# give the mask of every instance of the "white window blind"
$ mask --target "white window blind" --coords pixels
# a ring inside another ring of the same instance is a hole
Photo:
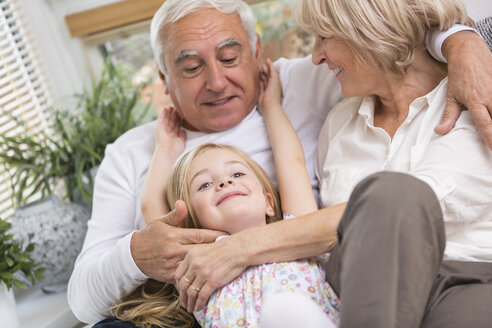
[[[35,46],[23,17],[19,1],[15,0],[0,0],[0,135],[10,136],[26,134],[32,136],[47,128],[48,109],[52,104],[52,99],[40,62]],[[13,201],[9,175],[5,167],[0,166],[0,217],[4,219],[13,217],[15,205]]]

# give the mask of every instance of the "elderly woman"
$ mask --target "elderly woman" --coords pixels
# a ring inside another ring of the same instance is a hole
[[[205,249],[212,254],[226,250],[234,239],[243,241],[245,254],[239,257],[243,266],[296,259],[332,250],[325,277],[341,299],[341,327],[488,327],[492,321],[492,274],[491,219],[485,215],[492,202],[492,154],[483,142],[467,111],[463,112],[454,129],[443,137],[432,132],[442,116],[445,106],[447,67],[429,57],[424,47],[424,37],[431,28],[443,28],[450,25],[457,17],[462,23],[471,24],[461,4],[455,0],[303,0],[298,15],[301,26],[315,34],[316,40],[312,60],[317,65],[326,64],[336,75],[346,99],[332,109],[320,134],[317,169],[321,184],[322,210],[294,220],[272,224],[262,230],[254,229],[237,234],[220,246]],[[321,326],[323,318],[314,304],[283,295],[265,307],[262,319],[263,327],[302,327],[302,315],[319,317]],[[205,251],[191,250],[176,273],[178,280],[205,265],[199,258]],[[204,286],[213,286],[214,272]]]
[[[326,64],[336,75],[346,99],[332,109],[319,135],[317,170],[323,207],[329,207],[349,201],[338,229],[339,246],[330,262],[327,278],[336,289],[341,300],[341,327],[466,327],[487,327],[492,323],[492,275],[491,218],[486,215],[492,204],[492,154],[483,143],[469,113],[464,111],[449,135],[441,136],[433,133],[432,128],[442,117],[446,103],[447,67],[433,59],[424,48],[424,36],[432,28],[449,26],[457,16],[464,24],[471,24],[462,5],[456,0],[303,0],[298,12],[299,25],[314,33],[316,39],[312,59],[316,65]],[[381,171],[401,172],[372,174]]]

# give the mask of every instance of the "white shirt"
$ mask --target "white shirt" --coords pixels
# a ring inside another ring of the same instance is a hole
[[[77,260],[68,287],[68,299],[71,309],[79,320],[90,323],[97,321],[108,315],[105,311],[116,300],[134,289],[146,280],[147,276],[140,271],[134,262],[130,250],[130,240],[133,232],[143,227],[145,223],[140,208],[140,195],[155,146],[154,133],[155,121],[131,130],[122,136],[113,144],[107,147],[104,159],[97,173],[94,193],[92,214],[83,248]],[[317,193],[317,182],[314,171],[314,156],[316,149],[318,134],[330,108],[342,99],[340,88],[332,72],[325,67],[316,67],[312,64],[310,56],[302,59],[289,60],[281,59],[275,63],[280,75],[284,94],[283,107],[298,134],[304,149],[307,165],[313,188]],[[207,133],[187,131],[186,151],[200,144],[210,142],[234,145],[246,152],[265,169],[275,181],[273,158],[264,122],[259,112],[254,109],[239,125],[227,131],[216,133]]]
[[[447,77],[430,93],[413,101],[410,106],[408,116],[391,139],[384,129],[374,126],[374,96],[348,98],[337,105],[330,113],[320,133],[316,169],[320,184],[320,193],[323,206],[330,206],[348,201],[350,193],[358,182],[372,173],[385,170],[403,172],[410,174],[428,183],[437,195],[443,210],[447,240],[445,259],[476,261],[492,261],[492,215],[490,211],[492,203],[492,153],[487,148],[477,130],[468,111],[463,111],[454,129],[445,136],[436,135],[433,129],[439,122],[445,109],[447,81]]]

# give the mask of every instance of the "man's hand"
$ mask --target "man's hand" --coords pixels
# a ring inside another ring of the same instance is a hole
[[[484,41],[474,32],[470,31],[461,31],[447,38],[443,45],[443,52],[448,62],[448,76],[447,105],[441,123],[435,128],[435,132],[439,134],[446,134],[453,128],[461,112],[462,104],[470,111],[476,125],[487,145],[492,151],[492,53],[488,48]]]
[[[187,213],[187,209],[186,204],[182,201],[177,201],[174,210],[162,218],[155,220],[147,226],[133,234],[130,247],[132,256],[136,264],[143,273],[153,279],[164,282],[174,282],[175,272],[178,266],[185,256],[192,244],[213,243],[217,237],[224,234],[223,232],[201,229],[186,229],[178,227],[186,217]]]
[[[242,242],[238,234],[225,238],[213,244],[192,246],[185,258],[181,263],[176,271],[176,278],[177,286],[180,296],[181,305],[186,308],[188,312],[197,311],[204,307],[212,294],[219,288],[227,284],[241,274],[247,268],[245,250],[246,244]]]

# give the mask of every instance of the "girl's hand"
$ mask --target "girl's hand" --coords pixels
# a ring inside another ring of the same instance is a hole
[[[258,107],[259,111],[264,115],[268,111],[273,109],[271,108],[277,108],[281,107],[281,98],[282,88],[279,77],[278,73],[270,59],[266,59],[265,64],[260,66],[260,94],[259,98]]]
[[[172,153],[176,158],[184,151],[186,140],[186,132],[181,127],[181,118],[177,111],[172,107],[165,107],[159,114],[157,121],[155,130],[156,146],[158,148],[166,150]]]

